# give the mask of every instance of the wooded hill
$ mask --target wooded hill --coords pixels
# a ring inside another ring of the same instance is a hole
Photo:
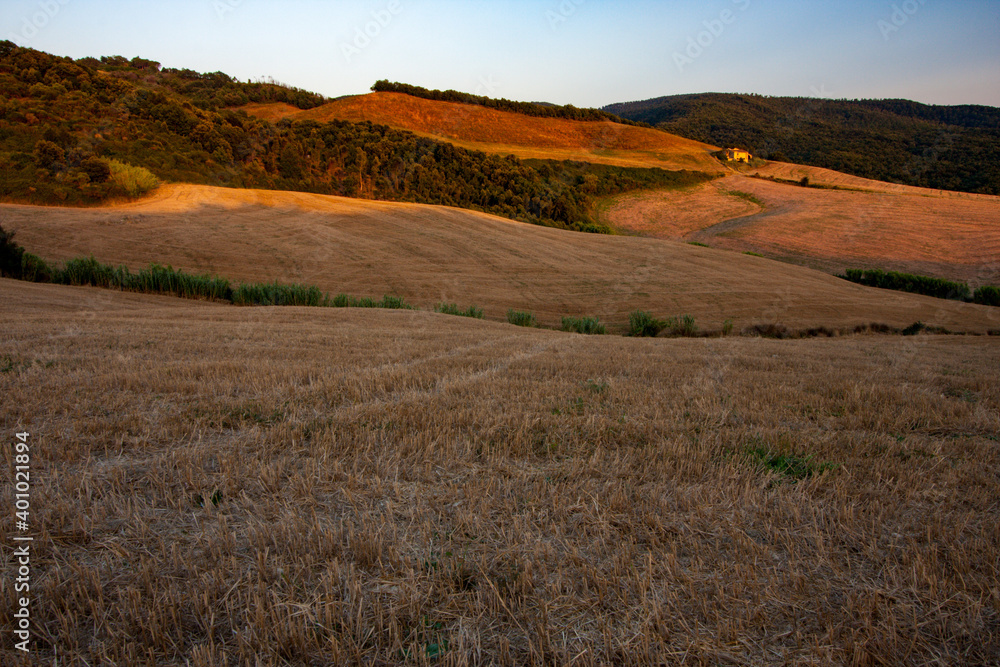
[[[324,102],[324,97],[271,83],[242,83],[222,73],[206,74],[162,68],[156,62],[118,57],[71,60],[0,41],[0,198],[43,204],[94,204],[123,194],[109,179],[109,166],[128,165],[145,168],[161,179],[176,182],[300,191],[463,207],[543,225],[586,231],[609,231],[591,220],[592,198],[637,188],[689,185],[711,178],[703,174],[563,163],[527,164],[516,158],[485,154],[369,122],[264,121],[232,108],[253,101],[281,101],[306,109]]]
[[[867,178],[918,186],[987,194],[1000,194],[1000,108],[973,105],[951,106],[932,106],[906,100],[833,100],[752,95],[708,93],[672,96],[610,105],[603,109],[631,120],[644,122],[685,137],[718,145],[745,148],[766,159],[823,167]]]

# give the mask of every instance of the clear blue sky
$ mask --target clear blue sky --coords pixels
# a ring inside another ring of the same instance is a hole
[[[2,0],[0,38],[56,54],[76,57],[109,55],[142,56],[172,67],[225,72],[245,80],[264,76],[330,96],[363,93],[381,77],[431,88],[449,88],[512,99],[592,106],[690,92],[751,92],[763,94],[844,98],[902,97],[928,103],[1000,105],[1000,0],[665,0],[657,2],[646,0],[383,0],[348,2],[329,0]]]

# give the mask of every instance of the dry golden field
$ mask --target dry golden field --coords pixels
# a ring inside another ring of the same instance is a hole
[[[253,308],[0,280],[0,420],[7,440],[19,430],[31,433],[31,604],[35,652],[25,660],[11,648],[14,560],[5,557],[0,596],[3,665],[265,665],[382,664],[996,665],[1000,660],[1000,338],[863,336],[789,341],[744,338],[652,339],[574,335],[413,311]],[[12,447],[5,446],[2,492],[11,498]],[[770,456],[792,457],[789,475]]]
[[[722,173],[726,170],[719,161],[710,155],[717,147],[656,130],[610,122],[585,122],[562,119],[534,117],[471,105],[427,100],[399,93],[382,92],[343,98],[310,110],[301,110],[286,104],[254,104],[243,107],[248,113],[272,121],[287,118],[325,122],[333,120],[368,121],[410,131],[420,135],[443,140],[466,148],[505,155],[512,154],[522,158],[574,160],[623,166],[658,167],[669,169],[689,169],[711,173]]]
[[[793,328],[826,327],[850,328],[875,322],[903,328],[917,321],[953,330],[981,333],[1000,329],[1000,309],[862,287],[820,272],[743,254],[654,239],[576,233],[518,223],[485,214],[444,207],[377,202],[310,194],[169,185],[147,200],[122,206],[86,209],[0,205],[3,224],[27,250],[51,261],[92,254],[102,262],[139,269],[154,261],[193,272],[207,272],[242,281],[277,280],[315,284],[327,292],[377,297],[389,292],[426,309],[441,301],[484,307],[488,319],[503,319],[508,308],[533,311],[543,325],[557,326],[563,316],[596,316],[620,331],[632,310],[644,309],[663,317],[691,314],[703,330],[720,330],[725,320],[732,320],[737,331],[751,324],[777,322]]]
[[[730,174],[725,179],[685,191],[650,192],[624,195],[603,206],[602,219],[624,232],[660,238],[696,241],[734,250],[753,252],[833,273],[849,268],[877,268],[917,273],[970,282],[974,285],[1000,283],[1000,197],[925,189],[870,180],[820,168],[777,162],[758,167],[744,166],[726,167],[709,154],[718,148],[655,130],[610,123],[591,123],[531,117],[469,105],[431,101],[397,93],[374,93],[340,99],[305,112],[285,104],[257,104],[243,107],[250,113],[272,121],[288,116],[295,119],[369,121],[397,127],[473,149],[528,158],[565,159],[630,166],[695,169],[709,173]],[[771,178],[798,181],[807,176],[812,184],[836,189],[805,188],[761,179]]]
[[[810,175],[810,181],[845,188],[863,187],[866,191],[807,188],[736,174],[688,190],[626,194],[613,200],[602,211],[603,220],[624,231],[655,237],[704,242],[716,247],[755,252],[833,272],[849,268],[883,268],[969,281],[973,284],[1000,284],[1000,197],[940,191],[866,181],[824,170],[779,164],[760,170],[783,179]]]

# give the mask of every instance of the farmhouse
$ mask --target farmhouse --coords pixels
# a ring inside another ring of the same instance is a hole
[[[725,150],[725,156],[727,161],[732,161],[749,162],[752,157],[749,152],[741,149],[733,148],[729,148]]]

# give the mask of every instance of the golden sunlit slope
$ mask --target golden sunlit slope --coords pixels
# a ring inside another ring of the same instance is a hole
[[[624,166],[660,167],[668,169],[688,169],[721,174],[725,169],[710,153],[718,148],[657,130],[608,122],[588,122],[536,117],[485,108],[480,106],[428,100],[399,93],[381,92],[343,98],[304,112],[284,104],[254,104],[243,107],[248,113],[273,121],[286,117],[301,120],[309,119],[318,121],[345,120],[354,122],[369,121],[443,140],[467,148],[520,157],[564,160],[569,159]]]
[[[523,224],[480,213],[446,207],[366,201],[311,194],[170,185],[145,201],[110,208],[76,209],[3,205],[0,215],[26,249],[52,261],[90,254],[104,262],[138,268],[155,261],[194,272],[210,272],[238,280],[280,280],[315,284],[328,291],[363,296],[399,295],[424,308],[442,300],[484,307],[488,318],[501,319],[508,307],[535,311],[543,325],[558,325],[561,316],[595,316],[620,327],[632,310],[646,309],[663,316],[691,313],[702,327],[718,329],[727,318],[739,327],[756,322],[780,322],[789,326],[852,326],[875,321],[903,327],[918,320],[955,330],[983,331],[1000,328],[1000,309],[861,287],[822,273],[761,258],[656,239],[584,234]]]
[[[618,228],[651,237],[691,240],[736,250],[754,251],[828,270],[870,267],[927,274],[979,284],[1000,284],[1000,197],[941,191],[867,181],[828,171],[777,163],[768,172],[782,178],[809,175],[810,182],[851,187],[868,185],[880,191],[841,190],[809,188],[736,174],[684,191],[645,192],[621,196],[604,209],[604,221]]]

